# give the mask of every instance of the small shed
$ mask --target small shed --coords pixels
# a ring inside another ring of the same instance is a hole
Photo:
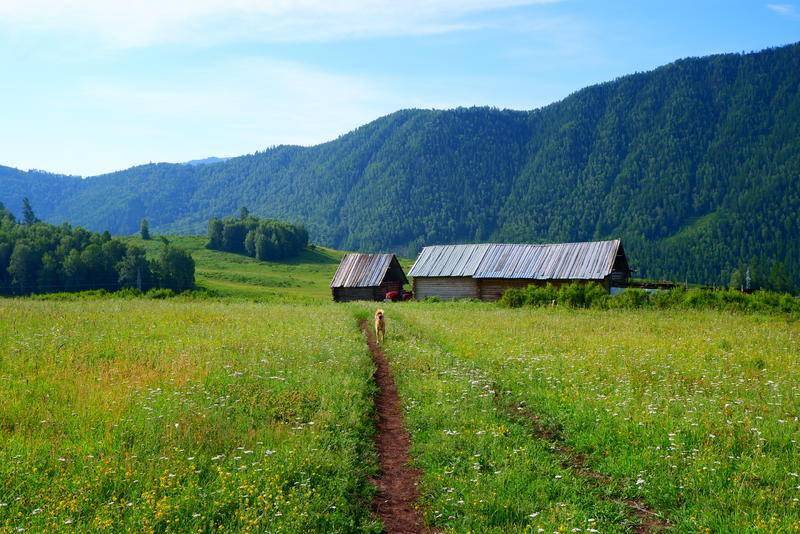
[[[416,298],[437,297],[441,299],[474,298],[485,300],[497,300],[509,288],[532,285],[561,284],[576,282],[598,282],[608,290],[612,287],[625,287],[632,272],[620,240],[605,241],[552,244],[482,244],[431,246],[423,249],[409,273],[413,278],[413,291]]]
[[[399,262],[394,254],[372,254],[350,253],[344,256],[338,268],[330,285],[334,302],[342,302],[360,300],[369,300],[380,301],[384,299],[387,292],[401,290],[404,284],[408,284],[408,280]]]

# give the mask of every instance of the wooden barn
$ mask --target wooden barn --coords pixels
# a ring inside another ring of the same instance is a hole
[[[606,241],[554,244],[479,244],[432,246],[424,248],[409,272],[413,280],[413,291],[416,299],[421,300],[427,297],[436,297],[443,299],[474,298],[484,300],[497,300],[508,288],[550,284],[556,285],[574,282],[598,282],[608,290],[612,287],[626,287],[631,271],[620,240]]]
[[[384,299],[387,292],[402,289],[404,284],[408,284],[408,280],[399,262],[394,254],[369,254],[351,253],[345,255],[338,268],[330,285],[334,302],[342,302],[360,300],[369,300],[380,301]]]

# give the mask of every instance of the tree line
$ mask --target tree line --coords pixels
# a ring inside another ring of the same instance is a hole
[[[209,241],[206,248],[247,255],[262,260],[278,260],[292,257],[298,255],[308,244],[309,235],[306,229],[302,226],[269,219],[260,219],[251,215],[246,208],[242,208],[238,218],[232,217],[221,219],[215,218],[209,221]]]
[[[38,221],[27,198],[23,202],[22,217],[20,221],[0,202],[0,295],[18,295],[102,289],[113,291],[125,288],[134,288],[143,291],[159,288],[181,291],[193,288],[195,284],[195,262],[189,253],[171,245],[165,240],[157,259],[148,259],[144,249],[111,237],[108,232],[96,233],[66,224],[57,226]]]

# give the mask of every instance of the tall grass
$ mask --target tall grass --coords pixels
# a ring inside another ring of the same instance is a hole
[[[440,445],[426,445],[436,426],[456,421],[481,421],[491,407],[469,404],[472,376],[447,370],[464,367],[560,430],[567,444],[585,458],[589,467],[609,477],[627,499],[640,499],[668,518],[679,532],[791,531],[800,528],[800,426],[797,409],[800,404],[800,323],[782,315],[728,314],[706,310],[587,310],[563,308],[503,309],[489,305],[455,304],[431,306],[420,304],[387,310],[400,316],[426,357],[424,366],[408,361],[408,347],[391,339],[386,352],[416,380],[458,381],[448,399],[430,402],[407,386],[410,417],[418,417],[418,446],[431,449],[417,452],[429,470],[446,468],[452,460],[447,454],[435,454]],[[565,526],[584,529],[583,516],[599,517],[609,509],[589,501]],[[473,505],[455,513],[454,525],[474,521],[482,512]],[[539,495],[529,501],[532,509],[548,508],[551,498]],[[464,447],[474,445],[478,454],[480,439],[463,437]],[[436,415],[435,402],[449,403],[449,408]],[[569,503],[578,497],[558,496],[557,501]],[[439,507],[438,500],[426,495],[426,503]],[[491,446],[512,441],[497,437]]]
[[[553,305],[559,305],[576,308],[621,309],[639,309],[643,308],[697,310],[706,309],[741,312],[800,314],[800,299],[790,295],[766,291],[759,291],[749,294],[734,290],[718,290],[674,288],[670,290],[650,292],[640,289],[632,288],[612,297],[598,284],[573,283],[557,287],[550,284],[543,286],[529,286],[525,288],[513,288],[506,291],[498,302],[501,306],[515,308],[526,306],[539,307]]]
[[[371,439],[372,364],[346,308],[121,299],[68,302],[45,302],[19,299],[0,302],[0,530],[46,531],[69,528],[115,531],[142,530],[171,531],[202,530],[366,532],[380,527],[370,514],[371,487],[367,482],[375,469]]]

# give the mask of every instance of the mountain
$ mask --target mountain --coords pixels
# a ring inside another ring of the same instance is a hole
[[[231,158],[223,157],[224,158],[216,157],[207,157],[207,158],[191,160],[183,163],[186,165],[194,165],[192,166],[201,165],[205,165],[223,162]]]
[[[156,232],[204,233],[208,218],[233,214],[243,205],[257,215],[305,223],[314,242],[348,250],[391,250],[410,255],[425,244],[484,241],[572,241],[621,236],[638,275],[711,283],[727,283],[734,268],[747,266],[761,277],[771,269],[786,269],[797,287],[800,281],[800,43],[750,54],[729,54],[681,60],[646,73],[638,73],[581,90],[558,102],[532,112],[483,108],[400,111],[374,121],[328,143],[310,147],[283,146],[209,165],[152,164],[85,179],[0,168],[0,201],[17,210],[26,194],[41,218],[51,222],[65,221],[118,234],[133,234],[144,216]]]

